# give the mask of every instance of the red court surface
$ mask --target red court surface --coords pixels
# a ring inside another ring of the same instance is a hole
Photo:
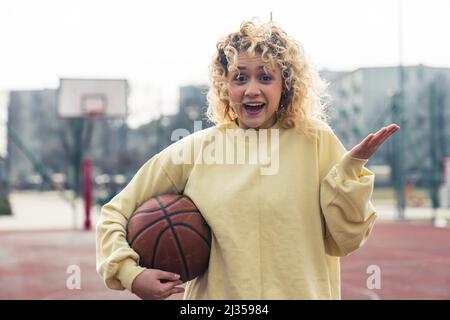
[[[429,225],[414,223],[391,223],[381,222],[375,225],[369,240],[363,248],[342,259],[342,299],[450,299],[450,228],[435,228]],[[116,291],[107,289],[95,270],[95,247],[94,232],[53,230],[54,231],[30,231],[0,232],[0,299],[137,299],[134,295],[126,291]],[[68,289],[66,283],[71,274],[66,272],[71,265],[80,266],[80,289]],[[380,272],[380,289],[367,287],[367,280],[371,275],[369,266],[375,266]],[[170,299],[181,299],[182,295],[174,295]]]

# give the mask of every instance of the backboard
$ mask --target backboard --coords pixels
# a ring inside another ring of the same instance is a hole
[[[58,94],[58,115],[62,118],[86,118],[99,115],[106,117],[117,118],[125,118],[127,114],[127,105],[128,87],[126,79],[60,79],[60,84]]]

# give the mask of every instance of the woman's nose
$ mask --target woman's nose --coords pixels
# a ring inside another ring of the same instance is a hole
[[[260,95],[260,91],[261,92],[258,84],[257,81],[253,80],[250,80],[248,83],[248,85],[245,91],[245,95],[248,96],[252,97]]]

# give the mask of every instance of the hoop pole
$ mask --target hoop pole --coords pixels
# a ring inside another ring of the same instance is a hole
[[[83,189],[83,196],[85,213],[84,230],[91,230],[91,225],[90,212],[92,201],[92,161],[89,159],[84,159],[82,162]]]

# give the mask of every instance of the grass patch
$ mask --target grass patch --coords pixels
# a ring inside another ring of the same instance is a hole
[[[9,200],[7,194],[1,194],[0,197],[0,215],[12,215],[12,212]]]

